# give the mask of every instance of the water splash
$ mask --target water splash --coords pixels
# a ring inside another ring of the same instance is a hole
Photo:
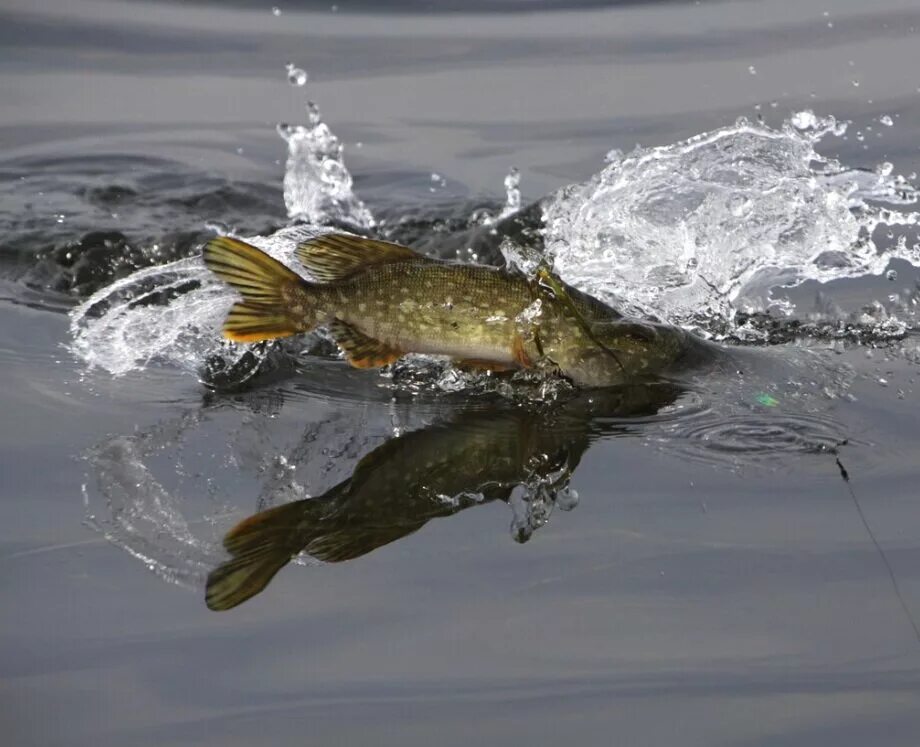
[[[287,81],[293,86],[298,87],[302,87],[308,82],[308,76],[307,72],[291,63],[287,63],[286,67]]]
[[[345,225],[363,229],[372,228],[375,224],[374,217],[365,205],[353,192],[353,179],[343,160],[343,144],[322,119],[318,107],[312,101],[308,105],[308,125],[278,124],[278,134],[287,142],[288,154],[283,184],[285,205],[290,219],[320,225]]]
[[[268,353],[268,346],[243,346],[224,341],[220,333],[222,321],[237,294],[213,277],[197,256],[138,271],[99,290],[71,312],[71,351],[87,364],[120,375],[155,364],[174,365],[202,376],[204,367],[238,384],[256,372]],[[290,218],[304,224],[283,229],[270,236],[246,239],[281,261],[296,267],[293,253],[297,244],[327,230],[322,226],[344,226],[361,230],[374,226],[374,217],[352,190],[352,178],[342,159],[342,143],[321,119],[318,108],[310,102],[307,125],[279,125],[278,130],[289,146],[284,185],[284,199]]]
[[[506,203],[499,216],[499,220],[515,213],[521,209],[520,172],[516,167],[511,167],[508,174],[505,178],[504,185],[506,192]]]
[[[572,470],[569,465],[549,465],[537,463],[533,465],[533,470],[529,478],[518,486],[512,493],[509,502],[512,513],[510,532],[513,539],[519,543],[525,543],[532,537],[533,533],[547,524],[555,508],[565,511],[572,510],[578,505],[579,495],[570,485]],[[542,461],[546,459],[544,454]]]
[[[155,364],[171,365],[204,377],[203,367],[207,366],[239,383],[255,373],[267,354],[267,347],[235,344],[222,339],[221,328],[227,312],[237,297],[234,291],[214,277],[198,256],[140,270],[95,293],[70,313],[71,352],[89,366],[103,369],[117,376]],[[293,265],[296,245],[323,232],[312,226],[297,226],[281,230],[270,237],[255,237],[246,239],[285,264]]]
[[[874,171],[850,170],[816,152],[816,144],[846,128],[832,118],[801,111],[779,129],[744,121],[671,145],[638,150],[628,156],[611,151],[606,168],[588,181],[563,189],[542,203],[545,225],[542,241],[524,234],[499,238],[507,264],[529,273],[548,256],[565,280],[636,315],[646,315],[749,342],[783,341],[753,324],[752,312],[771,310],[782,316],[794,310],[791,302],[773,295],[775,287],[885,273],[893,257],[920,265],[920,243],[915,237],[918,214],[904,208],[917,202],[917,190],[887,162]],[[72,313],[73,353],[86,362],[119,375],[155,363],[173,364],[200,374],[202,364],[231,374],[231,380],[245,379],[265,360],[269,346],[239,346],[220,341],[220,322],[236,295],[208,274],[198,259],[186,259],[138,272],[93,295]],[[353,180],[342,159],[342,145],[311,103],[307,125],[278,125],[289,149],[283,196],[290,218],[305,223],[252,242],[289,265],[297,242],[316,235],[325,226],[343,226],[366,232],[376,225],[373,215],[353,191]],[[857,323],[866,323],[884,339],[903,334],[917,307],[916,294],[907,289],[882,309],[859,309]],[[827,336],[827,320],[836,325],[845,315],[829,301],[820,315],[823,326],[796,326],[795,335]],[[440,372],[436,378],[438,388],[450,391],[467,387],[474,376]],[[513,169],[506,181],[509,210],[519,205],[519,175]],[[829,336],[849,335],[849,319],[844,330],[830,330]]]
[[[893,207],[917,203],[917,190],[886,168],[873,172],[845,169],[837,162],[820,155],[814,148],[826,137],[846,131],[833,117],[820,118],[809,112],[800,112],[778,130],[741,119],[735,124],[668,146],[638,149],[628,156],[612,151],[607,167],[588,181],[562,190],[544,203],[546,249],[558,272],[570,283],[638,315],[647,315],[709,331],[732,324],[738,310],[755,311],[781,306],[770,294],[775,286],[793,286],[810,279],[822,282],[883,272],[895,256],[920,265],[920,244],[899,243],[882,249],[873,236],[879,226],[916,226],[918,214]]]

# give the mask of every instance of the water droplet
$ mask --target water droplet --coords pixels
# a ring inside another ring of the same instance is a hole
[[[892,281],[896,280],[898,275],[897,271],[894,269],[889,269],[886,273],[887,280]]]
[[[860,86],[860,82],[856,79],[854,79],[851,81],[851,85],[854,87],[858,87]]]
[[[333,12],[334,13],[338,12],[338,5],[333,4],[330,9],[332,13]]]
[[[346,178],[347,174],[343,163],[333,158],[328,158],[323,161],[322,168],[325,176],[329,182],[336,183],[340,183]]]
[[[432,172],[430,176],[431,181],[434,182],[439,182],[443,179],[442,178],[438,173],[434,172]]]
[[[878,384],[884,387],[888,387],[888,382],[885,378],[881,377],[880,376],[877,380]]]
[[[306,106],[307,118],[309,124],[314,127],[321,123],[321,114],[318,105],[313,101],[308,101]]]
[[[803,130],[817,128],[818,122],[816,115],[810,110],[804,110],[794,114],[791,118],[792,125],[798,129]]]
[[[280,8],[276,6],[273,6],[271,10],[272,14],[276,17],[281,16],[282,12]]]
[[[502,218],[519,210],[521,206],[521,195],[519,187],[520,181],[520,175],[519,170],[515,167],[511,167],[504,180],[504,185],[506,192],[506,204],[501,214]]]
[[[892,174],[894,166],[891,162],[881,162],[876,168],[876,173],[882,176],[889,176]]]
[[[889,127],[893,126],[893,121],[890,116],[886,114],[887,115],[883,115],[879,118],[879,122],[884,125]]]
[[[748,72],[752,75],[756,75],[757,73],[756,67],[754,65],[750,65],[748,68]]]
[[[304,70],[297,67],[291,63],[286,63],[286,69],[288,82],[292,85],[298,87],[302,87],[307,83],[308,75]]]

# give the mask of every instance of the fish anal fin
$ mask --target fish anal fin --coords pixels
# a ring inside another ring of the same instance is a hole
[[[364,334],[353,326],[341,320],[337,319],[329,324],[329,330],[338,345],[344,352],[349,363],[355,368],[379,368],[394,362],[404,355],[405,351]]]
[[[347,234],[331,233],[302,242],[296,250],[296,256],[313,277],[322,282],[330,282],[342,279],[368,266],[399,262],[431,262],[436,261],[422,255],[407,247],[398,244]]]
[[[512,346],[512,354],[514,358],[522,368],[533,368],[533,362],[526,352],[524,345],[524,341],[520,334],[515,334]]]

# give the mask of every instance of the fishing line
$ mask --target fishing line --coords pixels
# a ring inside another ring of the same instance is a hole
[[[902,594],[893,569],[882,547],[871,528],[864,513],[850,481],[849,474],[841,461],[838,447],[846,445],[847,441],[842,441],[832,448],[831,452],[835,457],[836,464],[845,483],[858,515],[867,533],[879,555],[887,571],[891,585],[903,611],[911,626],[916,639],[920,644],[920,629]]]

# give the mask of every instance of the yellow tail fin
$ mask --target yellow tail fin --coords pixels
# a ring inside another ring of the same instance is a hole
[[[310,283],[258,248],[240,240],[227,237],[219,237],[208,242],[203,251],[204,264],[219,277],[239,292],[245,299],[232,307],[222,329],[226,338],[239,342],[252,342],[289,336],[308,331],[314,327],[315,312],[310,301]]]

